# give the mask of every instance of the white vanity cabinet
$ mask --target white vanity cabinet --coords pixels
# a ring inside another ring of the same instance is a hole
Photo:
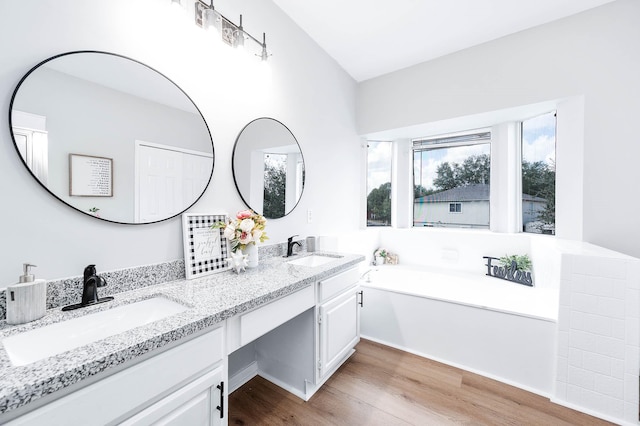
[[[218,327],[201,335],[79,389],[11,421],[8,425],[81,425],[85,426],[115,424],[140,425],[158,424],[167,425],[209,425],[226,424],[226,370],[224,344],[224,327]]]
[[[185,324],[178,322],[170,327],[151,326],[143,331],[149,334],[119,336],[112,341],[96,342],[96,354],[90,346],[71,351],[67,355],[74,358],[67,364],[62,356],[39,361],[27,367],[35,369],[27,382],[35,396],[42,383],[37,369],[46,369],[42,376],[50,379],[42,389],[49,394],[31,401],[20,400],[20,406],[0,414],[0,424],[37,426],[60,425],[226,425],[228,421],[228,393],[257,374],[305,400],[309,399],[352,353],[359,340],[361,295],[358,284],[359,275],[356,256],[345,255],[343,261],[334,263],[333,274],[323,279],[328,269],[311,267],[274,264],[277,272],[284,276],[280,283],[276,274],[270,283],[258,274],[246,274],[241,281],[231,283],[247,286],[248,294],[239,297],[236,306],[209,296],[209,291],[223,291],[224,287],[194,286],[193,292],[202,291],[201,312],[226,313],[218,323],[187,337],[180,334]],[[146,353],[121,353],[121,349],[134,342],[154,348],[159,328],[178,335],[162,337],[172,341],[164,346]],[[121,356],[127,357],[123,363],[105,368],[97,364]],[[12,385],[11,395],[19,397],[24,388]],[[173,284],[168,283],[167,292],[174,291]],[[101,372],[94,375],[88,373],[93,369]]]
[[[359,273],[357,268],[353,268],[318,282],[318,303],[317,316],[318,328],[317,332],[318,340],[318,359],[317,363],[318,375],[316,382],[320,384],[325,380],[354,352],[354,348],[360,339],[360,308],[362,300],[362,294],[359,289],[358,283],[359,279]]]
[[[360,314],[359,272],[357,266],[317,281],[312,285],[250,311],[227,319],[227,347],[231,357],[237,357],[229,373],[232,391],[252,377],[257,374],[305,400],[309,399],[344,361],[354,352],[355,345],[359,342]]]

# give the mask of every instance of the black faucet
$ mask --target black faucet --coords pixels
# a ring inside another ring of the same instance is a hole
[[[84,270],[83,291],[81,304],[85,305],[97,303],[99,300],[97,288],[106,286],[106,280],[102,277],[97,275],[95,265],[88,265]]]
[[[290,256],[294,255],[293,250],[294,245],[298,245],[300,247],[302,246],[300,242],[296,241],[293,241],[293,238],[299,235],[295,235],[290,237],[289,237],[287,241],[287,252],[286,257],[290,257]]]
[[[91,305],[102,303],[113,300],[113,297],[109,297],[99,298],[98,295],[97,288],[106,286],[107,284],[106,280],[97,274],[95,265],[89,265],[84,269],[83,286],[83,290],[81,303],[66,306],[62,308],[63,311],[67,311],[76,309]]]

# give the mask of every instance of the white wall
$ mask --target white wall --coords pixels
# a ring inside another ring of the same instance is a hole
[[[224,211],[233,214],[244,207],[234,185],[231,170],[231,152],[236,136],[246,123],[260,116],[271,116],[286,124],[299,141],[306,163],[306,187],[298,207],[286,218],[268,221],[267,231],[273,243],[284,241],[290,234],[317,235],[358,228],[360,202],[353,194],[353,184],[360,182],[360,148],[355,126],[354,108],[356,83],[271,2],[263,0],[216,0],[216,9],[234,21],[242,12],[245,29],[256,37],[266,31],[269,49],[273,54],[270,61],[271,74],[263,72],[250,58],[241,58],[225,46],[218,45],[193,23],[192,10],[175,14],[168,0],[112,0],[105,2],[89,2],[77,0],[41,0],[36,2],[0,1],[0,38],[4,41],[0,50],[0,109],[7,118],[11,94],[22,76],[41,60],[63,52],[78,50],[103,50],[127,56],[145,63],[163,73],[181,87],[199,107],[212,132],[216,161],[211,186],[191,211],[198,212]],[[174,260],[182,257],[182,232],[179,218],[152,225],[116,225],[81,214],[62,204],[42,189],[23,166],[15,151],[8,126],[8,119],[0,120],[0,232],[2,238],[0,288],[17,280],[23,262],[34,262],[38,277],[49,279],[80,275],[86,264],[95,263],[99,271]],[[307,224],[307,209],[313,210],[313,223]]]
[[[569,99],[568,104],[555,103],[570,110],[565,116],[558,108],[558,216],[576,206],[568,217],[559,217],[558,232],[568,236],[577,235],[590,242],[638,257],[640,253],[640,228],[633,212],[640,209],[640,197],[629,196],[629,191],[640,179],[640,170],[636,165],[640,152],[634,124],[640,114],[640,86],[636,77],[640,74],[640,27],[636,24],[640,11],[640,2],[633,0],[619,0],[598,8],[384,76],[359,84],[357,107],[359,134],[366,134],[478,114],[542,102]],[[625,200],[625,209],[611,208],[611,200]],[[576,110],[584,109],[584,130],[580,128],[580,117],[576,117]],[[561,128],[561,121],[572,124],[567,131]],[[584,161],[572,161],[584,154]]]

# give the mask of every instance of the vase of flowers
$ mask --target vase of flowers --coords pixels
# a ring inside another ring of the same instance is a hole
[[[268,240],[265,230],[267,220],[263,216],[258,214],[251,210],[244,210],[238,212],[235,219],[231,219],[227,222],[218,222],[211,227],[223,229],[224,236],[229,241],[232,252],[242,251],[247,257],[248,262],[247,267],[254,268],[258,266],[258,252],[256,244]]]

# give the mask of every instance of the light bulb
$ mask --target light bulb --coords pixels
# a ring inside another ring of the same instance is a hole
[[[204,11],[203,17],[206,29],[215,31],[220,32],[221,28],[221,19],[216,11],[212,8]]]
[[[244,49],[244,45],[245,39],[244,33],[242,30],[238,30],[235,34],[235,40],[234,47],[241,50]]]
[[[261,61],[265,62],[267,61],[269,56],[266,45],[266,33],[263,33],[263,37],[262,50],[260,55]]]

